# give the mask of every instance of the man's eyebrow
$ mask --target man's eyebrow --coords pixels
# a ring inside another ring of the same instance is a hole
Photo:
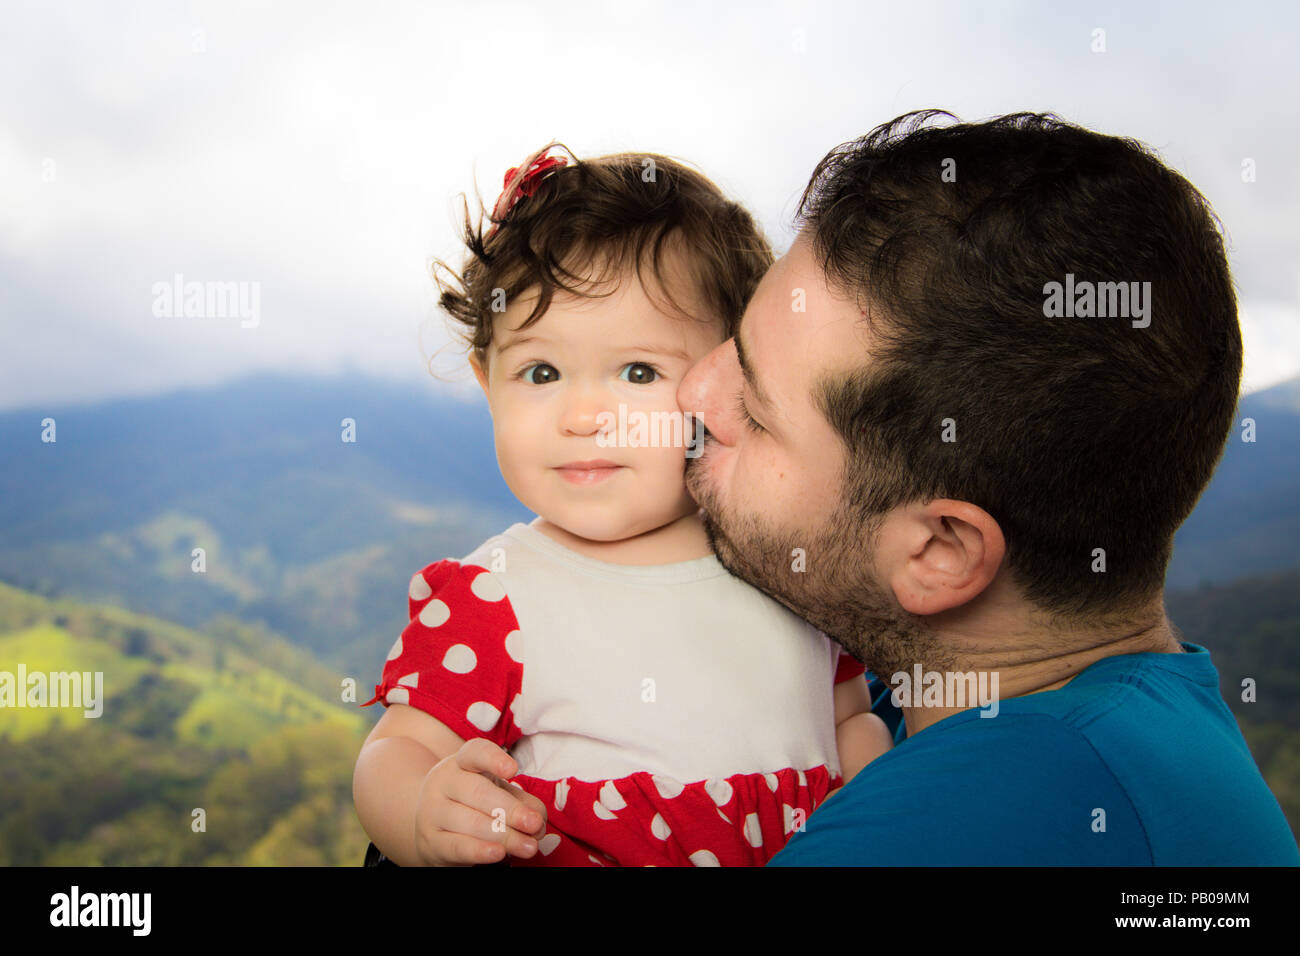
[[[770,409],[774,407],[764,391],[759,384],[747,359],[745,350],[742,344],[742,336],[743,322],[741,328],[738,328],[735,338],[735,344],[738,361],[745,379],[750,388],[759,400],[760,404]]]

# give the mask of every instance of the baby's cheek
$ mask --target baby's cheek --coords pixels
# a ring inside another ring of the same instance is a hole
[[[502,476],[517,498],[524,499],[538,480],[537,470],[545,465],[537,435],[514,428],[497,429],[495,442],[498,463]],[[455,454],[455,449],[448,449],[449,454]]]

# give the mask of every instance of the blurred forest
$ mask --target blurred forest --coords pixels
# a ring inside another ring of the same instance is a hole
[[[354,704],[340,702],[341,680],[298,650],[258,628],[225,618],[206,635],[114,608],[49,601],[0,584],[0,661],[7,670],[21,660],[29,671],[87,670],[104,672],[103,716],[87,719],[79,709],[6,709],[0,717],[0,865],[359,865],[368,843],[351,806],[351,769],[371,721]],[[196,832],[194,810],[203,810],[203,830]]]

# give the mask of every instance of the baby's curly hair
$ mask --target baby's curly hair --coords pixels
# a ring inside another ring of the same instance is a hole
[[[702,321],[721,321],[727,338],[733,336],[750,296],[773,261],[772,249],[751,214],[702,174],[666,156],[650,153],[619,153],[580,161],[563,144],[551,143],[574,159],[545,173],[534,192],[497,218],[481,204],[477,224],[471,221],[468,199],[464,205],[464,241],[469,254],[459,273],[438,259],[432,266],[441,308],[458,324],[457,335],[481,361],[493,339],[493,316],[503,311],[502,304],[536,288],[539,299],[520,329],[534,325],[547,310],[557,289],[587,298],[610,294],[594,291],[633,271],[649,296],[654,294],[643,278],[646,267],[673,311]],[[674,246],[686,262],[692,292],[707,314],[693,316],[676,301],[662,271],[665,248]]]

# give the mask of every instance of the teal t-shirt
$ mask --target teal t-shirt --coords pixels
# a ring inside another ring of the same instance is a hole
[[[1184,653],[1145,653],[1108,657],[1090,666],[1059,690],[1000,700],[997,716],[981,717],[978,708],[952,715],[904,740],[873,762],[812,815],[768,866],[1107,865],[1207,866],[1300,865],[1300,851],[1278,803],[1266,785],[1219,690],[1218,675],[1205,648],[1183,642]]]

